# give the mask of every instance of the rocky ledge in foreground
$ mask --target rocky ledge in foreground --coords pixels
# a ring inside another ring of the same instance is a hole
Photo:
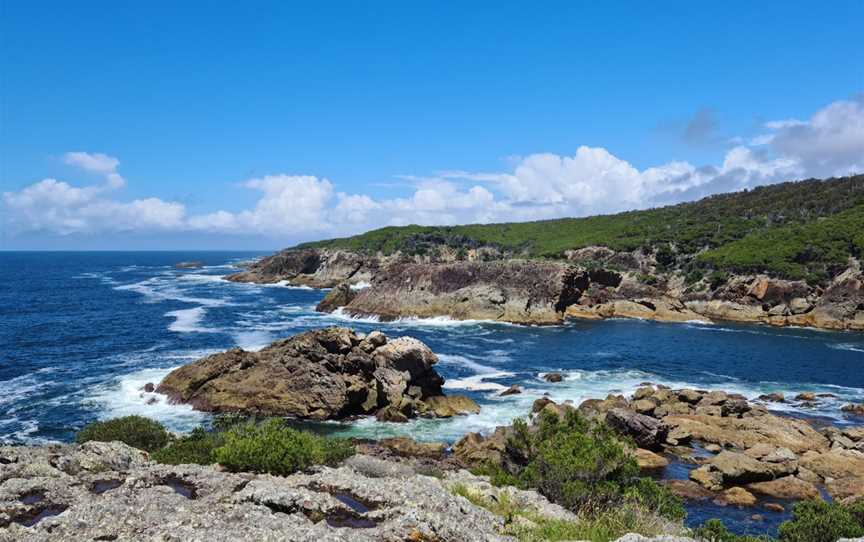
[[[302,333],[274,343],[257,353],[236,349],[209,356],[174,370],[159,385],[155,391],[168,395],[171,401],[190,404],[197,410],[287,416],[315,420],[338,419],[359,415],[375,414],[382,421],[404,421],[413,416],[443,417],[479,412],[479,406],[466,396],[445,396],[442,392],[443,378],[433,369],[438,357],[422,342],[409,337],[389,339],[381,332],[357,333],[347,328],[334,327]]]

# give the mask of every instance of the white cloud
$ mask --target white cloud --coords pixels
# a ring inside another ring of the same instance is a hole
[[[338,192],[329,180],[307,175],[270,175],[245,181],[241,186],[261,194],[253,208],[237,211],[220,210],[206,214],[189,214],[183,204],[151,198],[122,202],[111,194],[125,184],[118,172],[120,160],[103,154],[78,152],[64,154],[65,163],[104,176],[105,184],[79,187],[54,179],[46,179],[1,196],[9,231],[45,231],[63,234],[129,231],[198,232],[268,236],[288,240],[347,234],[385,225],[481,223],[528,220],[612,212],[695,199],[706,195],[803,177],[820,177],[864,171],[864,105],[861,100],[835,102],[818,111],[807,121],[789,119],[764,123],[765,133],[750,138],[738,137],[719,164],[698,167],[686,161],[674,161],[641,170],[602,147],[579,146],[571,157],[544,152],[511,159],[510,171],[497,172],[446,171],[435,176],[400,176],[415,187],[406,197],[374,198],[370,195]]]
[[[105,178],[107,183],[110,188],[122,188],[125,184],[125,180],[117,171],[120,163],[118,159],[101,153],[90,153],[77,151],[79,152],[68,152],[64,154],[64,163],[92,172],[102,174]]]

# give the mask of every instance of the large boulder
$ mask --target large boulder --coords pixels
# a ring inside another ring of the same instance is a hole
[[[334,327],[304,333],[276,342],[257,353],[236,349],[212,355],[172,371],[158,386],[157,392],[167,394],[172,402],[191,404],[196,409],[215,412],[240,412],[321,420],[343,418],[354,415],[381,413],[380,418],[390,421],[399,421],[418,414],[438,416],[442,409],[427,406],[445,404],[452,406],[447,416],[480,409],[474,404],[469,406],[464,399],[444,399],[442,391],[443,380],[433,367],[438,359],[427,346],[416,339],[405,337],[389,340],[379,331],[360,336],[347,328]]]
[[[653,450],[661,449],[667,439],[669,428],[666,424],[654,418],[623,408],[613,408],[606,413],[606,421],[609,425],[618,431],[633,438],[638,447]]]

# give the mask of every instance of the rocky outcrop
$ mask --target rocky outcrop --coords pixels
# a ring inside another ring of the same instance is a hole
[[[119,443],[90,443],[79,446],[60,446],[37,448],[0,448],[0,456],[12,461],[3,465],[0,492],[0,541],[96,540],[280,540],[301,542],[353,540],[358,542],[419,540],[490,541],[513,540],[501,534],[504,520],[452,493],[447,481],[417,474],[403,464],[384,462],[368,456],[356,456],[338,468],[320,468],[286,477],[240,473],[232,474],[209,467],[193,465],[170,466],[151,463],[143,453]],[[555,507],[536,494],[524,498],[541,507]],[[458,478],[462,484],[483,484],[465,472]]]
[[[575,302],[592,281],[591,274],[574,266],[554,262],[522,261],[511,260],[495,262],[465,262],[429,264],[397,263],[379,271],[374,278],[370,287],[360,291],[342,310],[354,315],[376,315],[386,320],[404,317],[427,317],[446,316],[460,320],[472,319],[493,320],[529,324],[555,324],[563,321],[565,309]],[[603,276],[602,280],[614,280]]]
[[[340,250],[310,249],[287,249],[252,263],[243,271],[226,277],[229,281],[269,284],[285,281],[295,285],[304,285],[316,288],[334,287],[344,282],[352,283],[369,282],[381,263],[381,258]]]
[[[159,385],[156,391],[168,395],[171,401],[190,404],[196,409],[217,412],[238,412],[290,416],[314,420],[337,419],[355,415],[375,414],[387,421],[404,421],[413,416],[446,416],[479,411],[479,407],[467,397],[444,397],[441,388],[443,380],[433,368],[438,359],[427,346],[416,339],[405,337],[390,340],[380,332],[358,334],[347,328],[329,328],[304,333],[276,342],[257,353],[236,349],[212,355],[172,371]]]

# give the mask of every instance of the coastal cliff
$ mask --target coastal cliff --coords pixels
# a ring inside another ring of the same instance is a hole
[[[786,183],[663,208],[605,216],[524,223],[464,226],[384,228],[353,237],[310,243],[282,251],[251,264],[247,270],[227,277],[230,281],[303,285],[320,288],[336,288],[318,310],[361,316],[376,315],[384,319],[445,316],[455,319],[483,319],[525,324],[557,324],[568,318],[598,319],[616,317],[669,321],[724,320],[864,331],[864,276],[860,263],[864,243],[864,175],[843,178]]]

